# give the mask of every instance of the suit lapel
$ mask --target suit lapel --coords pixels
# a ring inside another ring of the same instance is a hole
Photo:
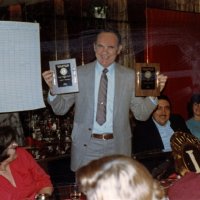
[[[88,90],[87,92],[89,100],[88,98],[88,105],[89,103],[88,107],[89,112],[91,112],[91,114],[89,116],[93,117],[91,119],[93,122],[94,112],[94,102],[95,96],[94,92],[95,82],[95,66],[96,62],[91,63],[89,66],[88,64],[87,76],[88,80],[86,81],[89,83],[88,86]]]
[[[121,81],[122,81],[120,77],[121,75],[121,71],[119,66],[116,62],[115,67],[115,86],[114,101],[114,109],[113,107],[114,111],[113,118],[114,119],[117,113],[120,103],[120,97],[122,89],[121,87],[122,87]]]

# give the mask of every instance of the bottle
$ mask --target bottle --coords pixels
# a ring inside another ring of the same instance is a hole
[[[50,200],[50,198],[48,194],[38,194],[35,196],[35,200]]]

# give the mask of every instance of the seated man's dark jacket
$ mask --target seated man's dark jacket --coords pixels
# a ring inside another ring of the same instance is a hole
[[[164,147],[161,137],[157,128],[151,116],[147,121],[136,121],[136,125],[133,131],[133,154],[138,153],[152,151],[161,151],[165,148]],[[172,114],[170,117],[171,128],[175,131],[173,132],[181,132],[190,133],[190,130],[188,129],[184,119],[179,115]]]

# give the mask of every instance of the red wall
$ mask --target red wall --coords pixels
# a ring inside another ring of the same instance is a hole
[[[176,11],[165,10],[155,9],[147,9],[147,25],[148,23],[147,32],[147,42],[149,63],[160,63],[160,71],[168,76],[168,81],[164,93],[169,96],[172,102],[172,106],[173,112],[181,114],[187,120],[187,104],[190,98],[193,93],[200,93],[200,14]]]

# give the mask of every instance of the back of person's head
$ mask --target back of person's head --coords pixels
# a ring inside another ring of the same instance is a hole
[[[200,104],[200,94],[193,94],[191,97],[191,98],[187,106],[189,107],[187,107],[188,109],[188,115],[189,119],[191,116],[192,118],[194,114],[193,110],[193,106],[196,102],[196,104]]]
[[[141,164],[137,161],[129,157],[120,155],[113,155],[111,156],[104,157],[97,160],[91,161],[88,165],[84,166],[77,171],[77,179],[80,186],[82,192],[86,194],[88,200],[158,200],[164,198],[164,193],[159,184],[156,180],[154,180],[148,170]]]
[[[4,161],[5,160],[9,157],[6,150],[7,150],[8,147],[11,143],[16,141],[16,134],[17,134],[15,130],[12,127],[8,126],[3,126],[5,127],[0,127],[0,162]]]

